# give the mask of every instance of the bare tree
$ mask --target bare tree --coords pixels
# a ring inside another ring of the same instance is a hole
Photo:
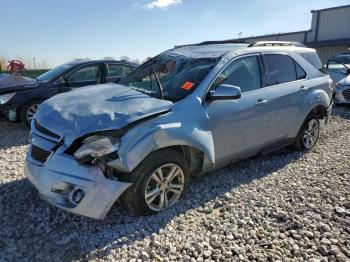
[[[131,58],[127,56],[122,56],[121,55],[120,60],[130,62],[131,60]]]
[[[106,56],[108,57],[104,57],[103,60],[115,60],[114,57],[110,56]]]
[[[141,64],[140,59],[133,59],[132,62],[138,64],[140,64],[140,62]]]
[[[0,55],[0,71],[6,71],[6,69],[8,62],[6,61],[8,61],[6,57],[2,55]]]

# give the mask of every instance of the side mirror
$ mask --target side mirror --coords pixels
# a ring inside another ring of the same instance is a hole
[[[210,100],[228,100],[239,99],[241,96],[241,91],[240,87],[231,85],[223,84],[221,85],[219,85],[215,90],[211,90],[209,93],[208,98]]]
[[[66,84],[67,81],[66,80],[63,76],[60,76],[56,81],[56,83],[62,85],[62,84]]]

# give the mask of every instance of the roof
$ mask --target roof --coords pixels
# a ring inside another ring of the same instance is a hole
[[[94,63],[109,63],[107,62],[120,63],[138,67],[139,65],[135,63],[122,60],[107,60],[103,59],[101,60],[81,60],[68,62],[67,64],[76,65],[80,65]]]
[[[346,8],[350,7],[350,5],[344,5],[342,6],[338,6],[327,8],[315,10],[311,10],[311,13],[326,11],[328,11],[338,9]]]
[[[209,45],[191,45],[179,47],[166,51],[169,53],[174,53],[178,55],[181,55],[189,57],[198,58],[210,58],[221,57],[226,53],[235,50],[242,49],[248,47],[248,44],[211,44]]]

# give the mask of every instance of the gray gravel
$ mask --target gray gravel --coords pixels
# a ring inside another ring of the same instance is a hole
[[[28,131],[22,126],[0,121],[0,261],[73,261],[77,260],[94,261],[213,261],[350,261],[350,108],[336,108],[329,125],[324,128],[317,146],[309,153],[296,152],[286,149],[267,155],[249,159],[200,177],[194,178],[186,195],[178,204],[166,212],[150,217],[135,217],[116,204],[104,221],[98,221],[70,214],[49,205],[39,197],[37,193],[23,175],[23,164],[27,147],[27,139]]]

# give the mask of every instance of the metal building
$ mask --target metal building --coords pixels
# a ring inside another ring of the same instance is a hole
[[[310,30],[286,33],[273,34],[236,39],[248,42],[249,43],[260,41],[271,41],[275,40],[282,41],[295,41],[303,43],[307,46],[316,49],[323,63],[335,55],[350,51],[350,5],[344,5],[346,6],[341,6],[311,11],[312,15],[311,28]]]

